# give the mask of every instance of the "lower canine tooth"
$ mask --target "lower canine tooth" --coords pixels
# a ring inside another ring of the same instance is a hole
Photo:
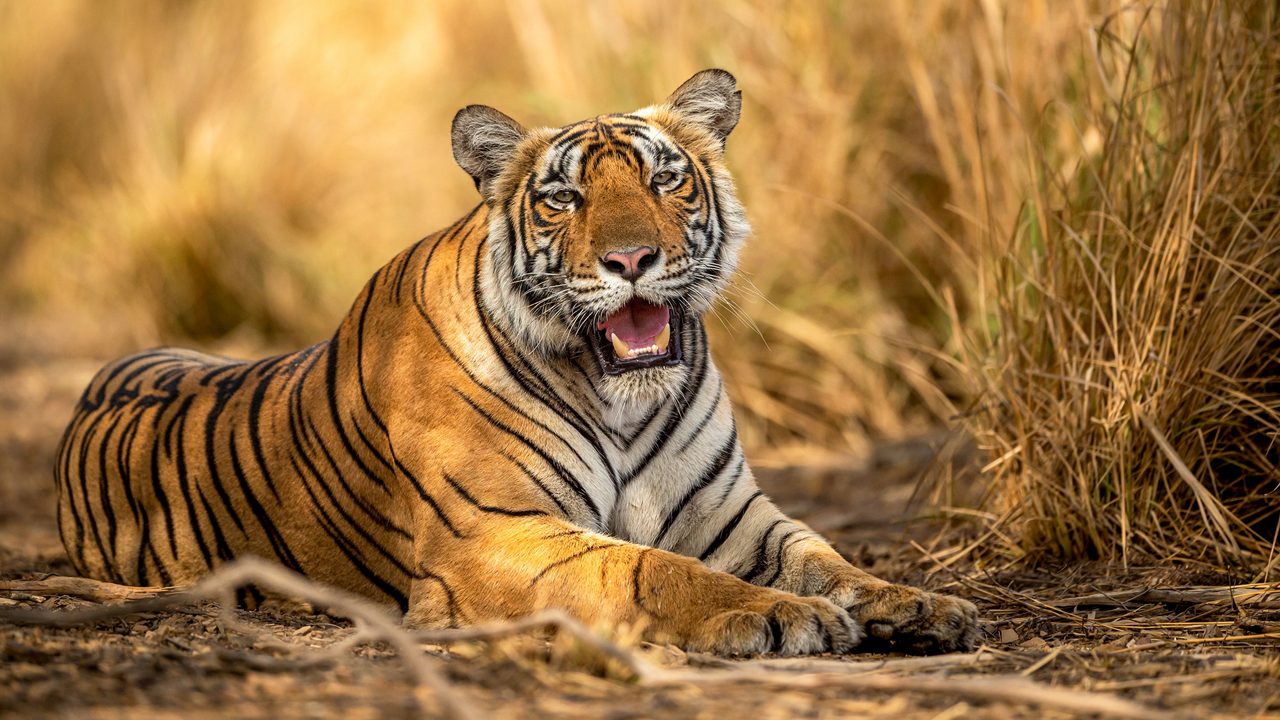
[[[611,333],[611,341],[617,357],[623,358],[628,357],[631,353],[631,348],[615,334]]]
[[[666,324],[655,340],[654,345],[658,352],[665,352],[668,347],[670,336],[670,325]]]

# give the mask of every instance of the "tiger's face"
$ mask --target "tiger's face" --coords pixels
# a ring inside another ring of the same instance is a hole
[[[605,115],[555,129],[526,130],[493,108],[469,106],[454,119],[454,157],[472,176],[490,209],[490,263],[483,290],[488,311],[540,352],[567,354],[589,353],[599,367],[602,386],[616,394],[641,399],[672,393],[687,370],[686,337],[727,285],[748,228],[731,179],[722,162],[725,139],[738,120],[741,99],[731,74],[713,69],[694,76],[663,103],[626,114]]]

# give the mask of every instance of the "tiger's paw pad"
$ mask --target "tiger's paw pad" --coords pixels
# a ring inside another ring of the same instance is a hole
[[[888,585],[867,593],[864,599],[848,610],[866,629],[867,639],[860,648],[867,650],[885,650],[918,654],[930,654],[972,650],[976,646],[978,638],[977,609],[970,601],[953,596],[928,593],[916,588],[899,585]]]
[[[853,649],[862,638],[857,626],[847,613],[824,598],[782,598],[757,609],[728,611],[711,618],[696,639],[690,645],[690,649],[711,652],[722,655],[751,655],[772,652],[784,655],[798,655],[829,652],[843,653]]]

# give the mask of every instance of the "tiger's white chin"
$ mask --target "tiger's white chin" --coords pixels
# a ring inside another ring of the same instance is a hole
[[[612,405],[632,406],[637,405],[649,406],[675,398],[689,372],[687,363],[676,365],[633,369],[621,374],[611,375],[602,372],[597,379],[597,388],[603,398]]]

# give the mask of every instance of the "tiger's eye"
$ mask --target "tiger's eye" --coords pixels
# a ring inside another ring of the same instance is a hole
[[[675,174],[671,171],[664,171],[657,174],[653,177],[653,184],[660,186],[664,186],[670,184],[675,178]]]
[[[561,205],[568,205],[573,203],[577,197],[577,193],[569,190],[562,190],[555,193],[551,196],[552,200]]]

